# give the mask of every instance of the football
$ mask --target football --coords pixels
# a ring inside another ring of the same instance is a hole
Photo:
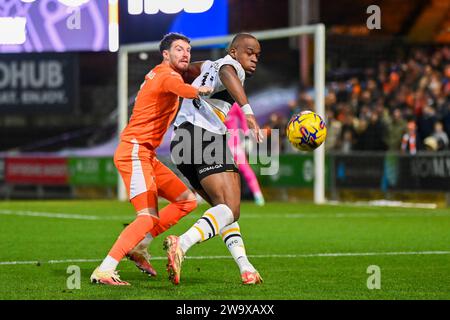
[[[325,141],[327,133],[327,130],[325,122],[319,115],[311,111],[304,111],[300,113],[293,115],[286,127],[286,134],[291,144],[297,149],[303,151],[313,151]]]

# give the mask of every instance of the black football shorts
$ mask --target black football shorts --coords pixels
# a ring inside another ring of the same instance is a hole
[[[194,189],[202,189],[200,182],[203,178],[216,173],[227,172],[239,172],[227,143],[227,135],[216,134],[187,122],[185,122],[175,129],[173,138],[170,145],[171,157],[179,170],[188,180]]]

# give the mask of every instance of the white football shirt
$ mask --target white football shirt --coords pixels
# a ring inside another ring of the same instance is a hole
[[[207,96],[203,96],[198,99],[184,99],[181,106],[174,123],[174,126],[177,127],[185,122],[189,122],[195,125],[217,134],[225,134],[227,129],[224,123],[226,117],[234,101],[220,80],[219,73],[220,68],[224,65],[232,65],[236,70],[239,79],[244,85],[245,77],[245,72],[240,63],[234,59],[229,54],[225,57],[215,61],[206,60],[202,65],[200,75],[196,78],[192,84],[194,87],[207,86],[213,88],[212,93]]]

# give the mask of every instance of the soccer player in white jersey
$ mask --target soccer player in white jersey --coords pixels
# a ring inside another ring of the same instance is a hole
[[[250,34],[241,33],[235,36],[228,49],[228,55],[216,61],[206,61],[192,64],[189,70],[192,76],[198,75],[192,85],[200,85],[212,87],[214,92],[201,99],[184,99],[174,123],[175,130],[171,145],[172,160],[198,193],[212,206],[204,214],[190,229],[179,237],[172,235],[165,239],[164,246],[167,251],[169,279],[175,284],[179,283],[182,263],[186,253],[194,244],[202,242],[220,234],[239,267],[243,284],[257,284],[262,282],[262,278],[247,258],[238,222],[240,214],[240,200],[241,194],[240,175],[226,141],[227,131],[224,121],[233,103],[237,103],[245,113],[248,126],[255,133],[258,143],[262,140],[260,130],[248,101],[243,85],[246,77],[252,76],[256,69],[261,50],[258,40]]]

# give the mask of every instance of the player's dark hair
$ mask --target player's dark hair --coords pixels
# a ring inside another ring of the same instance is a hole
[[[160,43],[159,50],[160,48],[160,50],[161,55],[164,50],[169,50],[173,42],[177,40],[183,40],[187,42],[188,43],[190,43],[190,39],[182,34],[173,32],[170,33],[166,34],[163,38]]]

